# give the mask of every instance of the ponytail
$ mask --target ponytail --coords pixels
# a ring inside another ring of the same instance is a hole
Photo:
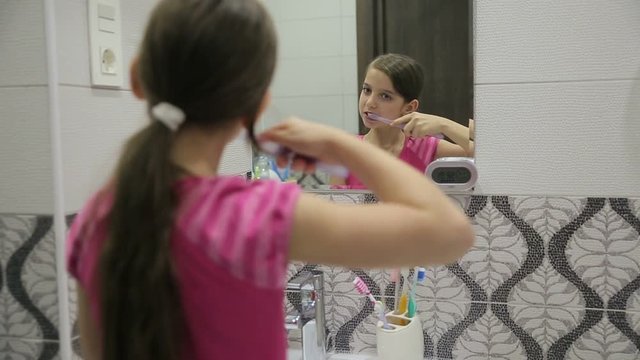
[[[173,360],[178,359],[183,327],[179,295],[170,248],[172,227],[177,198],[172,188],[178,172],[169,159],[173,132],[159,121],[153,121],[148,126],[133,136],[126,145],[118,166],[113,183],[114,199],[113,207],[109,217],[108,236],[100,260],[102,343],[103,360]]]

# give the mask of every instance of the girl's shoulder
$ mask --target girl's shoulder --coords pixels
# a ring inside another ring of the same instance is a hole
[[[241,178],[220,177],[215,179],[203,180],[188,180],[180,184],[182,193],[180,207],[177,213],[176,228],[178,236],[185,239],[190,246],[197,246],[205,254],[211,254],[211,260],[223,268],[228,269],[238,278],[251,281],[261,287],[277,288],[282,285],[282,279],[286,270],[288,246],[292,228],[295,206],[301,190],[295,183],[282,183],[272,180],[247,181]]]

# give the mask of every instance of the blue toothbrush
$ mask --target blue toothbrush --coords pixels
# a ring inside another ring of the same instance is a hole
[[[408,302],[408,312],[407,316],[410,318],[414,317],[416,312],[416,307],[415,294],[416,288],[418,283],[423,283],[426,277],[426,272],[425,268],[421,267],[417,267],[414,271],[413,282]]]

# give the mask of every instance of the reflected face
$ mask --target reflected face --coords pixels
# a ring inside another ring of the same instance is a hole
[[[367,128],[386,127],[385,123],[373,120],[366,114],[370,113],[374,113],[390,120],[394,120],[406,114],[409,107],[408,103],[395,89],[390,78],[383,72],[374,68],[370,68],[367,73],[362,87],[359,99],[359,112],[364,124]]]

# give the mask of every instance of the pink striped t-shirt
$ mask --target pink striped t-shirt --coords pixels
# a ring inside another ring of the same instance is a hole
[[[428,136],[420,138],[405,137],[404,145],[398,157],[400,159],[407,163],[421,172],[424,173],[427,167],[435,158],[438,145],[439,139],[435,137]],[[366,186],[354,175],[351,172],[345,182],[346,187],[352,189],[366,189]],[[359,139],[364,139],[364,136],[359,135]]]
[[[211,179],[191,177],[177,181],[175,187],[180,199],[172,231],[171,249],[177,272],[177,278],[187,330],[182,359],[258,359],[281,360],[286,358],[286,338],[283,326],[284,312],[283,308],[284,288],[293,213],[300,191],[296,184],[284,184],[273,181],[248,182],[240,177],[219,177]],[[102,192],[92,198],[77,216],[71,228],[67,241],[67,269],[83,287],[88,295],[91,315],[95,324],[100,324],[99,286],[96,275],[101,249],[106,238],[107,219],[113,200],[111,195]]]

